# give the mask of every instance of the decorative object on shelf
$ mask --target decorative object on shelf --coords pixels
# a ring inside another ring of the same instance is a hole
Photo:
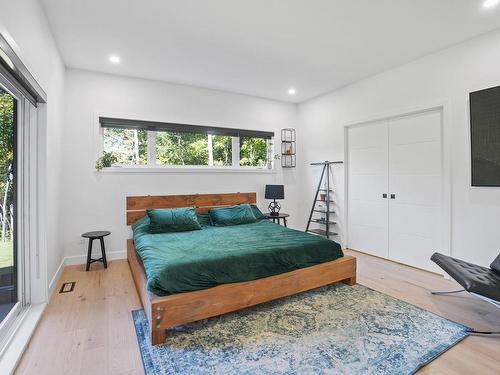
[[[330,166],[344,163],[341,161],[323,161],[325,162],[311,163],[311,165],[322,165],[323,167],[317,189],[314,198],[311,210],[306,229],[306,232],[308,232],[324,236],[328,238],[331,236],[336,236],[339,234],[331,230],[337,223],[334,221],[335,211],[333,211],[333,206],[334,202],[332,198],[333,191],[332,186],[330,183],[330,175],[331,173]],[[320,228],[309,229],[312,223],[318,224],[325,227],[324,229]],[[319,213],[320,217],[315,217],[314,215]]]
[[[296,166],[296,138],[295,129],[291,128],[286,128],[281,130],[281,166],[285,168],[291,168]]]
[[[273,161],[276,160],[280,160],[281,156],[280,154],[276,154],[272,155],[272,153],[269,153],[268,156],[267,167],[268,169],[272,169],[273,167]]]
[[[269,204],[268,208],[271,216],[278,216],[280,211],[281,207],[280,203],[275,200],[280,199],[284,199],[284,185],[265,185],[265,199],[272,199],[273,201]]]
[[[97,171],[101,171],[104,167],[111,167],[114,162],[115,164],[118,160],[116,156],[112,152],[108,152],[104,151],[101,157],[98,158],[96,162],[95,167]]]

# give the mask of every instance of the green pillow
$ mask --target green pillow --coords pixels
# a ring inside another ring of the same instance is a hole
[[[257,221],[257,220],[249,204],[243,204],[235,206],[218,208],[212,208],[209,212],[213,224],[217,226],[227,226],[243,224],[253,223]]]
[[[132,230],[135,231],[143,227],[149,227],[150,221],[148,216],[145,216],[143,217],[132,224]]]
[[[266,219],[266,217],[265,216],[255,204],[252,204],[250,205],[253,213],[256,219],[256,220],[260,221],[258,220]]]
[[[201,226],[212,226],[212,222],[209,214],[207,213],[198,213],[197,216],[198,222],[199,222]]]
[[[165,209],[152,209],[146,210],[150,220],[149,229],[150,233],[179,232],[197,230],[202,229],[197,219],[196,212],[194,207],[181,207],[183,208]]]

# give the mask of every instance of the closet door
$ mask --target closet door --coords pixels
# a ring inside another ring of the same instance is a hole
[[[387,122],[384,121],[348,128],[348,247],[352,249],[383,257],[388,257],[388,199],[382,196],[388,192],[388,131]]]
[[[389,121],[389,252],[389,259],[432,271],[438,271],[438,267],[433,264],[429,259],[433,252],[440,251],[441,246],[440,227],[441,222],[442,186],[442,153],[441,132],[442,114],[440,110],[393,119]]]

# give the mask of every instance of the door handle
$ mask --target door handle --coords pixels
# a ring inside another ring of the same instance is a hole
[[[388,195],[386,194],[388,193],[383,193],[382,196],[382,198],[386,199]]]
[[[390,194],[390,199],[395,199],[396,197],[396,195],[394,194]]]

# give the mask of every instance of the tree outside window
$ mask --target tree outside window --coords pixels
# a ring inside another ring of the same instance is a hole
[[[262,167],[267,164],[268,152],[268,145],[266,139],[262,138],[248,137],[241,137],[240,140],[240,165],[245,166],[253,166]]]
[[[152,131],[144,129],[132,129],[117,127],[103,127],[104,151],[112,153],[117,159],[116,165],[136,165],[206,166],[225,167],[236,166],[261,168],[266,166],[271,152],[269,139],[262,137],[236,137],[231,135],[209,134],[201,132],[166,131],[162,130]],[[239,149],[239,153],[234,151]]]
[[[104,151],[111,152],[117,157],[117,164],[130,165],[146,165],[148,160],[147,151],[147,130],[108,128],[104,128]]]
[[[13,265],[14,210],[13,168],[14,156],[14,98],[8,93],[0,89],[0,228],[1,232],[0,245],[0,268],[9,267]]]

